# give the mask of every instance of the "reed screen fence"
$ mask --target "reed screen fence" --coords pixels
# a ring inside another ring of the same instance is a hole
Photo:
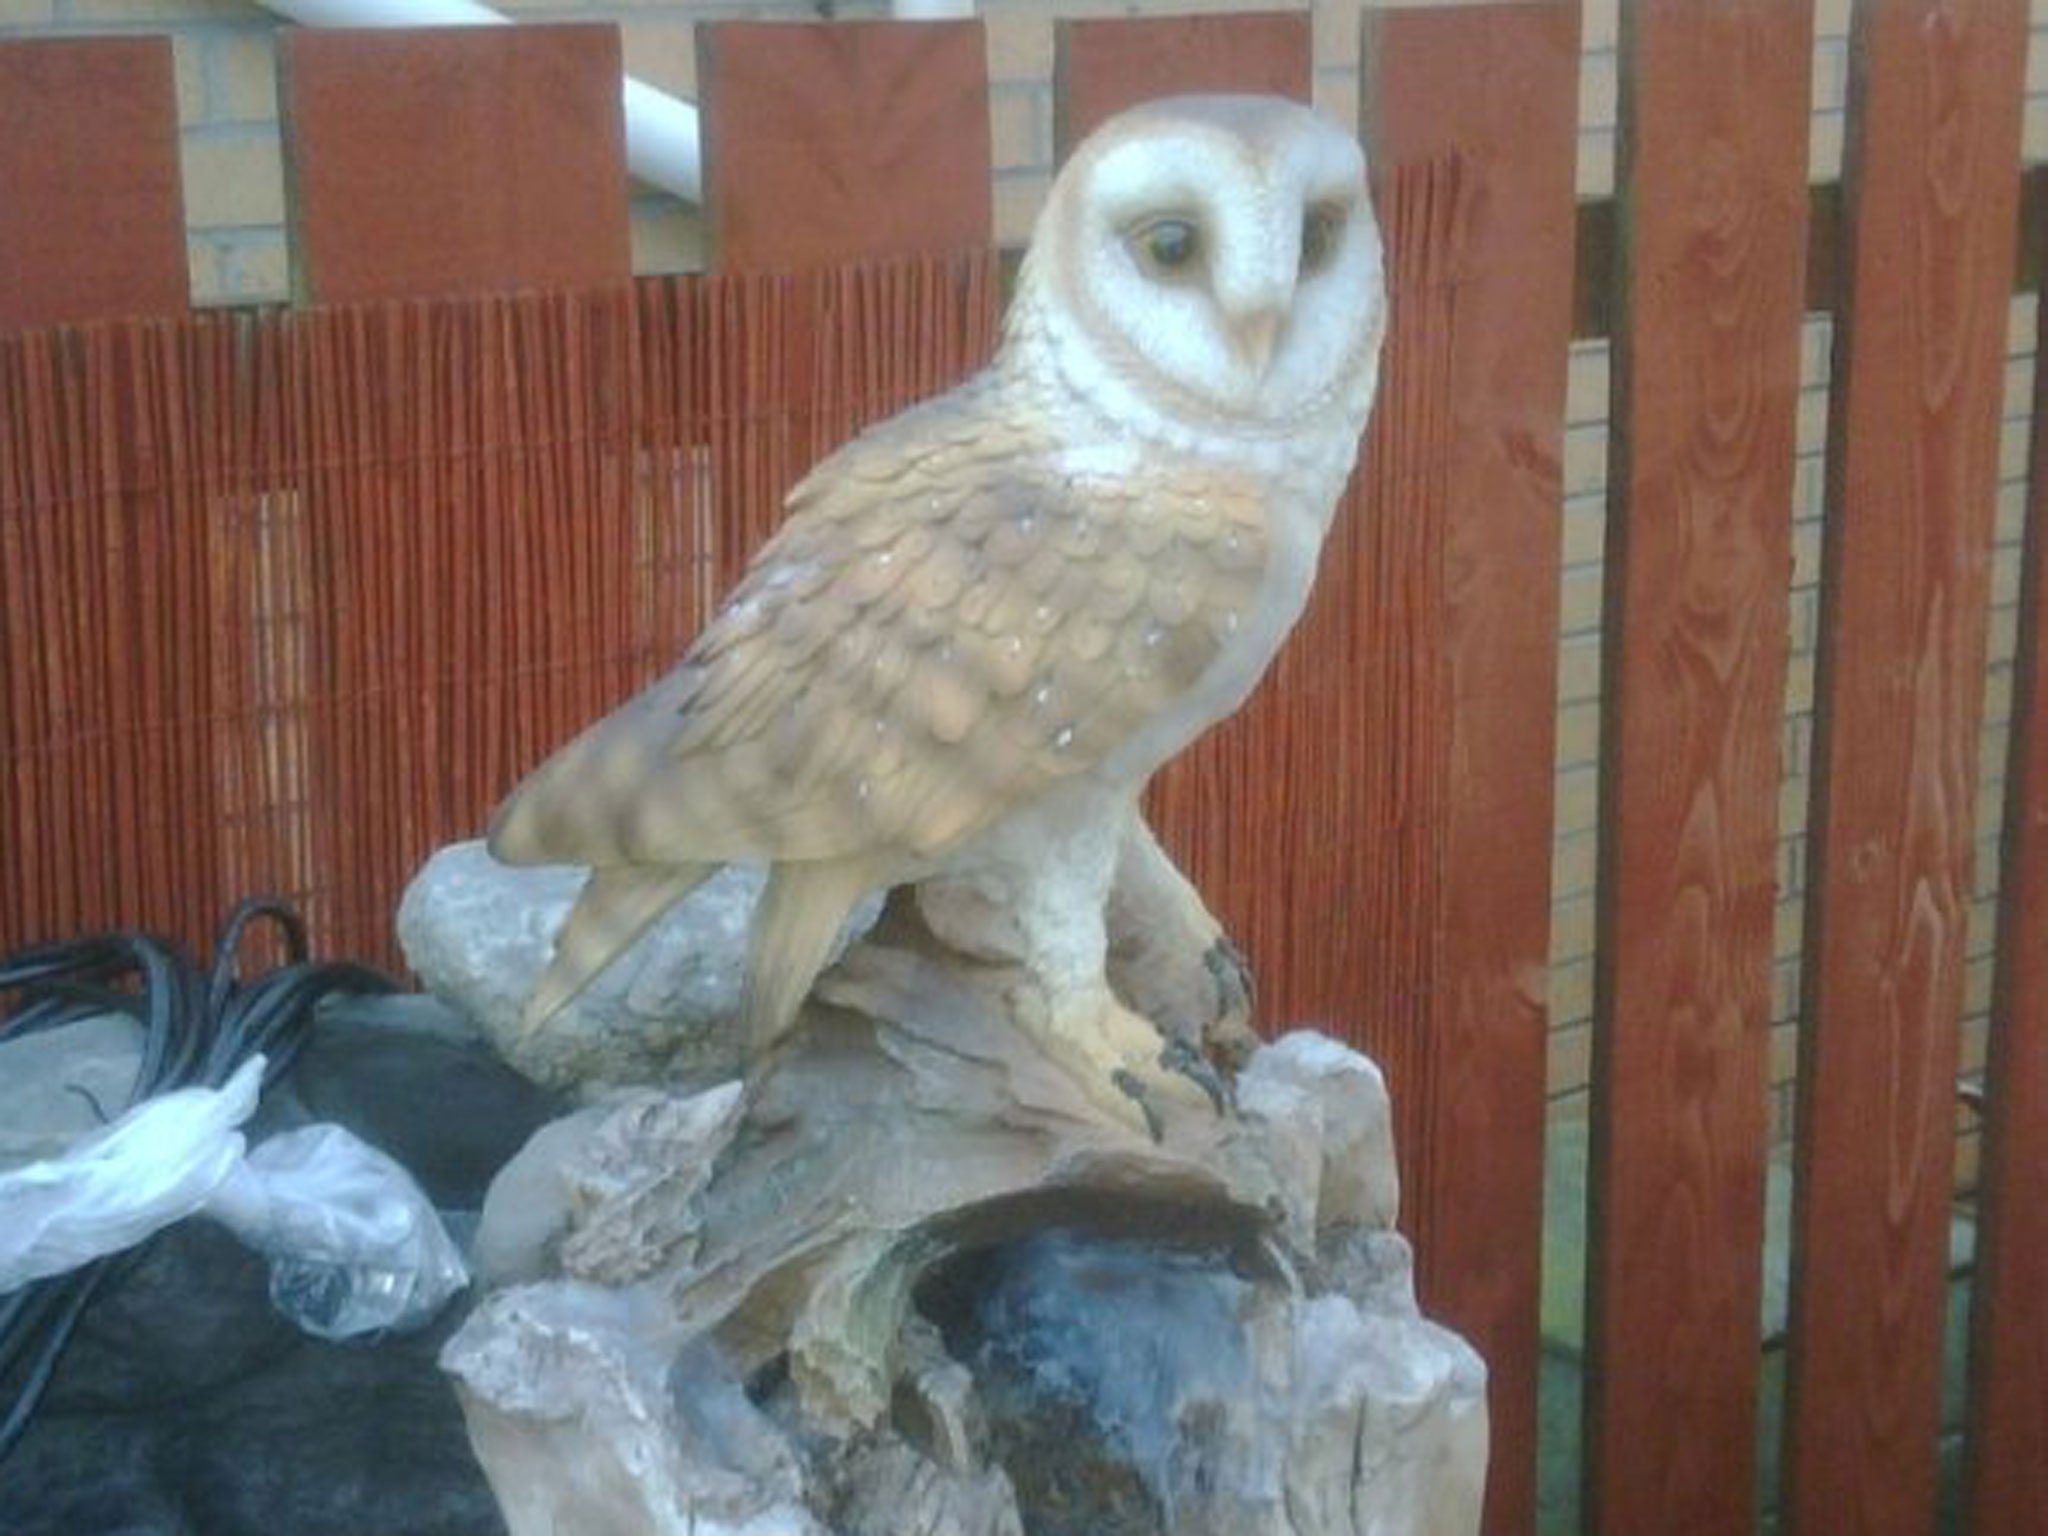
[[[996,259],[981,253],[781,277],[705,277],[527,297],[392,302],[330,311],[228,314],[16,334],[0,340],[0,947],[115,925],[140,925],[196,945],[238,895],[267,890],[301,903],[320,949],[398,966],[391,916],[409,873],[440,844],[477,833],[494,802],[540,757],[673,661],[778,516],[781,494],[805,467],[863,424],[950,384],[989,354],[996,310]]]

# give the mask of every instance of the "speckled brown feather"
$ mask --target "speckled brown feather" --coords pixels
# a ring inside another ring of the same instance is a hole
[[[489,841],[502,861],[642,869],[763,861],[776,865],[781,923],[807,953],[784,956],[765,931],[750,964],[752,993],[783,1000],[754,1022],[764,1036],[777,1034],[825,958],[815,934],[837,926],[864,891],[902,879],[1067,777],[1094,767],[1201,678],[1256,601],[1267,557],[1264,507],[1252,486],[1210,466],[1153,461],[1137,476],[1066,473],[1057,445],[1031,425],[1037,414],[991,373],[877,428],[826,459],[790,496],[787,520],[678,667],[543,763],[500,808]],[[635,935],[617,933],[602,909],[578,907],[558,944],[558,957],[577,956],[574,973],[542,984],[549,1013]],[[807,882],[830,912],[804,910]],[[802,971],[796,991],[780,972]]]

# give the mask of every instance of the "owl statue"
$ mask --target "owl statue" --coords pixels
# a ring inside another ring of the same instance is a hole
[[[750,1058],[763,1061],[790,1026],[857,903],[878,890],[909,886],[938,937],[1033,977],[1041,1004],[1018,1017],[1103,1100],[1172,1095],[1185,1054],[1140,1012],[1146,985],[1112,986],[1108,913],[1119,912],[1162,953],[1211,951],[1221,930],[1145,828],[1137,800],[1158,767],[1242,704],[1300,614],[1373,397],[1385,317],[1381,247],[1356,140],[1306,108],[1274,97],[1201,96],[1155,100],[1113,118],[1072,153],[1038,219],[994,361],[959,387],[871,428],[823,460],[788,496],[786,519],[676,668],[553,755],[515,790],[494,818],[489,847],[502,862],[588,865],[592,871],[523,1017],[535,1029],[670,906],[726,863],[764,863],[770,870],[749,953],[744,1024]]]

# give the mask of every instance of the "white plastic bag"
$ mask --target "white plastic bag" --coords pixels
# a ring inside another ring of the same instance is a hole
[[[243,1064],[222,1089],[186,1088],[163,1094],[136,1106],[58,1155],[0,1174],[0,1294],[136,1245],[163,1228],[197,1211],[243,1158],[246,1138],[236,1129],[255,1111],[264,1063],[259,1056]]]
[[[271,1260],[270,1293],[274,1304],[304,1330],[332,1339],[423,1324],[469,1282],[467,1268],[430,1202],[401,1165],[339,1126],[322,1123],[279,1135],[260,1144],[212,1194],[203,1211]]]
[[[423,1324],[469,1279],[462,1259],[429,1200],[401,1166],[339,1126],[316,1125],[273,1137],[249,1153],[240,1127],[256,1109],[265,1064],[259,1055],[242,1064],[221,1089],[179,1089],[145,1101],[56,1157],[0,1172],[0,1295],[137,1245],[165,1227],[196,1213],[214,1217],[269,1260],[273,1304],[306,1331],[334,1339]]]

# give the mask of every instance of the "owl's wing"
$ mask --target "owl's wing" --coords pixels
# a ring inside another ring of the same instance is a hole
[[[903,416],[827,458],[790,496],[787,520],[677,668],[544,762],[499,810],[491,847],[506,861],[669,865],[940,853],[1065,777],[1095,766],[1197,682],[1254,604],[1267,557],[1265,518],[1253,487],[1197,467],[1109,475],[1063,472],[1058,451],[990,406],[988,394],[969,391]]]

